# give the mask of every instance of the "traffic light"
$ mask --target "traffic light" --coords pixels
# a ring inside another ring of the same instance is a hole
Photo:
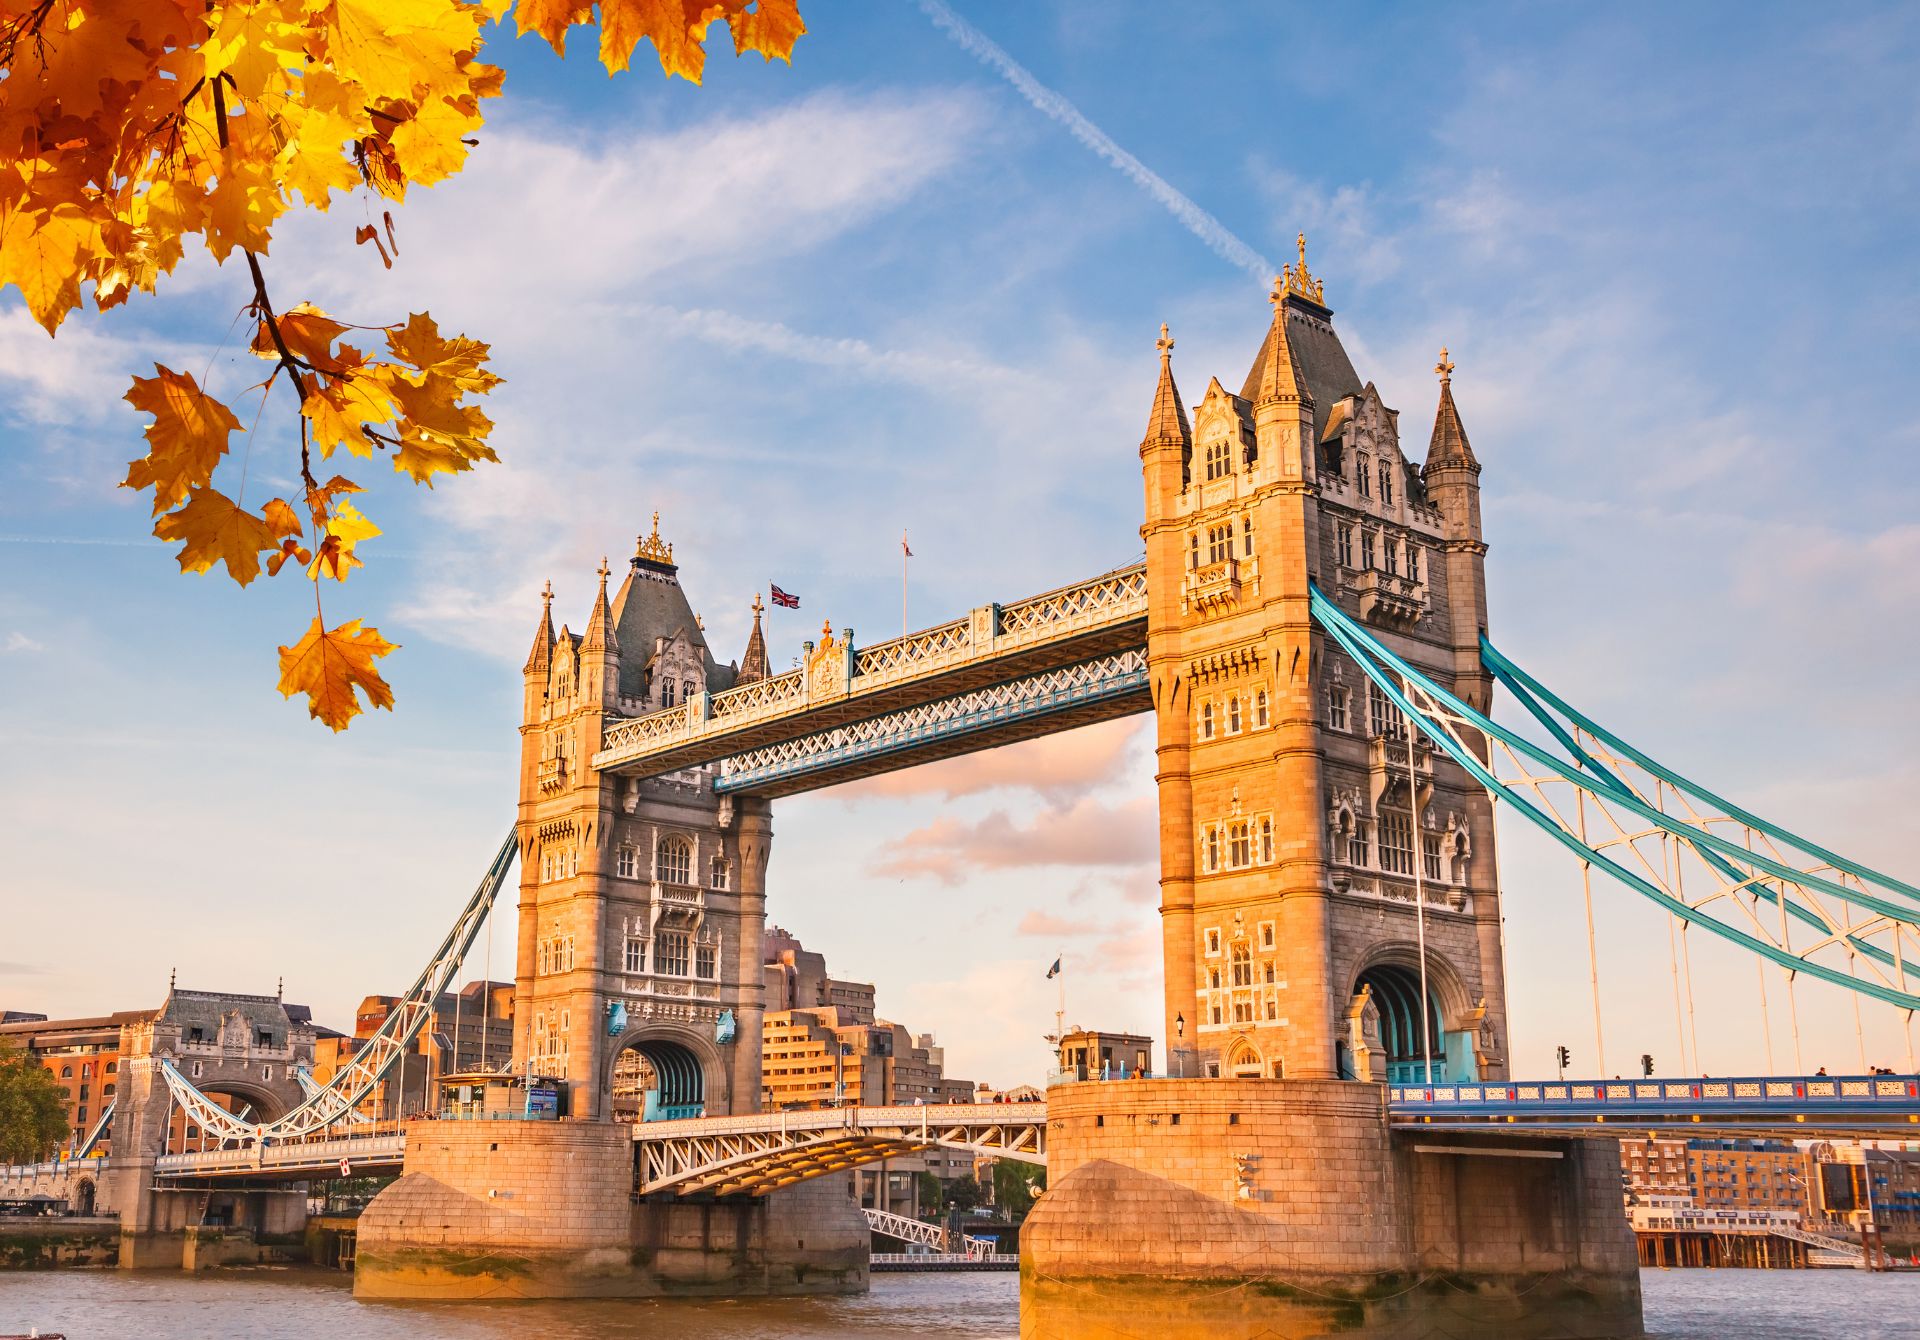
[[[1654,1074],[1654,1064],[1651,1054],[1642,1054],[1640,1058],[1640,1063],[1643,1076],[1650,1077]]]
[[[1570,1051],[1565,1045],[1557,1046],[1556,1053],[1557,1064],[1561,1073],[1561,1077],[1564,1078],[1564,1073],[1570,1062]]]

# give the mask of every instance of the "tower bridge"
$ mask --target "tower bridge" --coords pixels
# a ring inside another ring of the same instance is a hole
[[[1162,1277],[1182,1288],[1233,1272],[1317,1294],[1388,1277],[1470,1279],[1515,1333],[1595,1334],[1638,1324],[1638,1303],[1609,1127],[1907,1131],[1920,1117],[1913,1085],[1810,1077],[1631,1085],[1534,1083],[1511,1075],[1495,806],[1560,842],[1591,889],[1592,872],[1766,963],[1911,1011],[1920,890],[1798,837],[1664,766],[1533,679],[1491,639],[1478,478],[1445,350],[1424,458],[1402,447],[1399,412],[1352,366],[1303,246],[1277,282],[1265,334],[1237,393],[1213,378],[1188,413],[1166,329],[1139,458],[1144,561],[869,646],[827,625],[794,671],[772,674],[757,602],[745,652],[724,664],[708,643],[656,514],[616,584],[606,562],[582,632],[554,626],[549,586],[524,669],[515,829],[440,950],[356,1069],[267,1121],[213,1113],[168,1053],[152,1073],[230,1145],[213,1158],[145,1152],[143,1178],[176,1184],[306,1174],[341,1146],[405,1171],[362,1218],[357,1288],[384,1296],[836,1290],[864,1282],[866,1229],[835,1175],[884,1152],[943,1145],[1049,1161],[1052,1184],[1023,1234],[1040,1306],[1048,1290]],[[875,1109],[804,1115],[759,1113],[763,938],[776,798],[1131,713],[1153,714],[1168,1077],[1056,1086],[1043,1110]],[[558,1121],[416,1123],[399,1135],[346,1127],[356,1100],[421,1028],[420,1003],[445,988],[518,861],[514,1069],[559,1093]],[[635,1124],[613,1099],[618,1067],[648,1088]],[[1530,725],[1524,734],[1492,719],[1496,686]],[[510,1278],[491,1263],[504,1242],[516,1252]]]

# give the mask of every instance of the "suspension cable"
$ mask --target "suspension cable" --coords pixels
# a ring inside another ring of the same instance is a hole
[[[1433,1084],[1428,992],[1428,972],[1424,909],[1425,902],[1424,879],[1424,836],[1418,811],[1418,788],[1414,748],[1416,732],[1403,713],[1400,720],[1405,728],[1408,768],[1408,805],[1413,849],[1412,860],[1415,883],[1419,972],[1421,1045],[1424,1086]]]
[[[1591,889],[1591,862],[1581,860],[1581,872],[1585,912],[1596,1042],[1596,1053],[1601,1075],[1606,1075],[1600,992],[1597,971],[1597,951]],[[1585,791],[1576,791],[1579,835],[1582,844],[1586,844]]]

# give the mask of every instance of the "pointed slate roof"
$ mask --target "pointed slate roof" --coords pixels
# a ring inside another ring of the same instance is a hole
[[[582,644],[582,650],[586,652],[608,652],[618,655],[619,644],[607,598],[607,582],[610,570],[604,555],[598,571],[599,583],[594,606]]]
[[[529,657],[523,669],[523,673],[544,672],[550,668],[555,637],[551,619],[552,589],[550,580],[545,586],[542,596],[543,610]]]
[[[1444,347],[1435,370],[1440,374],[1440,398],[1426,462],[1428,468],[1440,463],[1474,465],[1478,464],[1467,437],[1451,392],[1451,373],[1454,368],[1448,357],[1448,352]]]
[[[1154,400],[1143,443],[1177,443],[1190,447],[1192,439],[1191,426],[1171,370],[1170,357],[1175,341],[1169,336],[1168,327],[1164,322],[1160,328],[1160,338],[1157,345],[1160,355],[1160,372]]]
[[[1271,368],[1278,384],[1283,370],[1274,344],[1283,342],[1290,359],[1283,371],[1291,374],[1303,400],[1312,402],[1315,441],[1324,436],[1328,414],[1335,403],[1362,390],[1362,384],[1331,323],[1328,311],[1288,292],[1279,304],[1273,320],[1243,384],[1241,398],[1259,403],[1262,377]]]
[[[736,685],[769,678],[770,666],[765,644],[762,626],[763,605],[757,593],[753,605],[753,626],[746,648],[739,665],[735,680]]]
[[[638,698],[644,690],[647,664],[653,656],[657,639],[683,634],[690,645],[700,650],[709,691],[719,691],[733,685],[733,670],[715,661],[697,618],[678,581],[677,568],[671,561],[672,548],[659,539],[657,515],[652,534],[639,538],[628,574],[611,602],[612,628],[620,650],[620,694]]]

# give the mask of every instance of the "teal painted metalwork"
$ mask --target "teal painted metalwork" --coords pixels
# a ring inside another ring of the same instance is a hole
[[[1885,917],[1896,928],[1920,929],[1914,910],[1796,869],[1683,822],[1642,801],[1616,777],[1587,771],[1598,763],[1572,742],[1576,763],[1562,759],[1497,724],[1411,666],[1327,598],[1316,586],[1311,591],[1311,609],[1318,622],[1415,726],[1490,791],[1579,858],[1599,868],[1685,922],[1698,925],[1791,971],[1804,973],[1909,1010],[1920,1008],[1920,994],[1858,977],[1771,944],[1684,902],[1580,839],[1497,775],[1447,730],[1413,702],[1403,686],[1410,685],[1491,741],[1495,740],[1567,784],[1636,815],[1691,847],[1706,860],[1708,850],[1802,888],[1812,888]],[[1817,923],[1835,943],[1859,944],[1857,937],[1822,920]],[[1755,878],[1737,880],[1736,891],[1766,888]]]

